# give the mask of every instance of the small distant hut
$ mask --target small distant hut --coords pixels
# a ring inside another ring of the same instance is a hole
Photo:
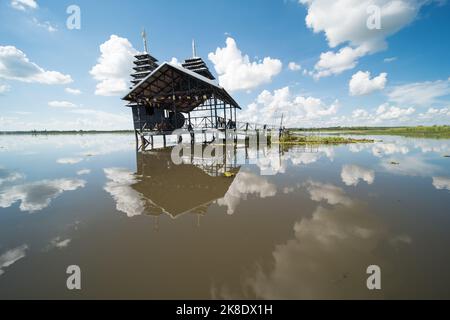
[[[147,44],[145,30],[142,35],[144,40],[144,52],[135,56],[134,71],[131,82],[133,86],[122,100],[128,101],[128,105],[132,110],[135,131],[141,134],[145,133],[154,134],[169,134],[175,130],[183,128],[192,131],[198,129],[205,129],[209,128],[223,130],[236,128],[237,109],[241,109],[238,104],[226,90],[218,85],[203,59],[198,57],[194,40],[192,46],[192,58],[186,59],[182,65],[165,62],[159,65],[158,60],[149,54]]]

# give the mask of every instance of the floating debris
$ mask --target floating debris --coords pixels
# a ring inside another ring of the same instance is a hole
[[[231,172],[225,172],[224,175],[225,177],[230,178],[234,177],[237,175],[235,173]]]

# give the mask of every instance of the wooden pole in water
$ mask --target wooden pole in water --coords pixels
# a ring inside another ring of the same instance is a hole
[[[214,93],[214,103],[215,119],[215,126],[216,130],[218,128],[218,124],[217,109],[217,99]]]

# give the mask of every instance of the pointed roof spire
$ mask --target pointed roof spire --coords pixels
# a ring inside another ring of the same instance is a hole
[[[145,53],[148,53],[147,37],[147,35],[145,29],[144,28],[141,34],[142,38],[143,38],[144,48]]]
[[[193,54],[192,58],[196,58],[197,56],[196,48],[195,39],[193,39],[192,42],[192,54]]]

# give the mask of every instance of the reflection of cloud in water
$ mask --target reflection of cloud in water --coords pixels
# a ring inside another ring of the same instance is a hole
[[[24,179],[25,176],[22,174],[18,172],[15,172],[9,171],[1,167],[0,168],[0,185],[2,185],[4,183],[9,183],[14,182],[18,180]]]
[[[71,135],[69,139],[61,139],[61,136],[57,135],[39,135],[35,136],[31,135],[15,135],[13,140],[9,135],[0,136],[0,153],[4,152],[19,151],[25,151],[29,153],[42,150],[50,146],[57,149],[66,148],[80,148],[86,151],[82,151],[78,154],[81,156],[98,155],[104,155],[116,152],[136,149],[135,148],[135,138],[133,134],[85,134],[81,135]]]
[[[57,197],[66,191],[72,191],[85,186],[85,181],[77,179],[58,179],[54,180],[44,180],[36,182],[17,185],[3,189],[0,195],[0,207],[7,208],[14,204],[15,202],[20,201],[20,210],[31,213],[46,208],[51,202],[51,200]]]
[[[403,175],[410,176],[431,176],[437,171],[439,171],[439,167],[435,165],[428,163],[424,158],[419,155],[412,156],[405,156],[397,158],[386,158],[381,161],[381,166],[387,171],[393,174]],[[399,164],[393,164],[397,162]]]
[[[0,255],[0,275],[1,275],[6,272],[5,271],[4,269],[9,267],[19,260],[25,257],[26,255],[26,250],[28,250],[28,246],[27,245],[23,245],[21,246],[16,248],[8,251]]]
[[[384,155],[390,155],[398,153],[401,154],[408,154],[409,152],[409,148],[407,147],[392,143],[377,143],[376,145],[372,147],[372,152],[374,156],[381,157]]]
[[[242,292],[234,292],[225,285],[212,290],[213,298],[227,298],[232,299],[255,296],[260,299],[328,299],[369,298],[374,296],[366,287],[366,267],[375,264],[384,266],[385,260],[378,249],[382,247],[387,250],[398,249],[400,245],[411,244],[412,240],[408,235],[392,236],[376,215],[370,215],[364,206],[343,206],[339,205],[329,209],[319,206],[313,213],[311,218],[304,218],[294,224],[294,238],[276,247],[272,253],[273,261],[269,266],[257,264],[256,270],[244,276]],[[391,247],[384,247],[387,243]]]
[[[360,144],[356,143],[357,144],[350,144],[348,147],[349,151],[353,153],[358,153],[367,149],[367,148],[372,145],[361,143]]]
[[[422,153],[432,153],[430,152],[441,154],[446,154],[450,153],[450,145],[441,140],[434,140],[428,139],[426,140],[415,140],[413,141],[414,145],[415,148],[420,149]]]
[[[68,164],[70,165],[79,163],[84,160],[82,159],[84,158],[77,158],[73,157],[75,158],[61,158],[57,160],[57,163],[60,164]]]
[[[130,217],[143,214],[145,210],[145,205],[146,203],[142,195],[130,186],[138,182],[135,176],[130,170],[121,168],[105,168],[104,171],[107,179],[109,180],[106,184],[104,188],[115,200],[117,210],[124,212]]]
[[[444,177],[433,177],[433,186],[437,189],[441,190],[445,189],[450,190],[450,178]]]
[[[293,165],[305,165],[314,163],[318,161],[322,156],[322,154],[318,153],[294,153],[289,156],[290,159]]]
[[[319,206],[310,219],[304,219],[294,225],[295,237],[284,244],[277,246],[273,254],[275,263],[272,271],[266,272],[259,268],[256,274],[248,279],[248,286],[255,292],[256,296],[266,299],[331,298],[360,297],[368,297],[368,292],[365,281],[366,277],[365,271],[367,267],[375,262],[380,263],[380,259],[375,256],[374,252],[380,241],[386,237],[386,231],[374,217],[361,211],[340,207],[333,209],[326,209]]]
[[[397,235],[399,236],[395,236],[389,240],[390,244],[394,246],[403,245],[401,244],[405,245],[408,244],[408,245],[412,243],[412,239],[410,236],[406,235]]]
[[[277,189],[275,185],[269,182],[264,178],[248,172],[239,172],[227,192],[223,198],[217,200],[217,203],[221,206],[227,206],[227,213],[232,215],[241,201],[242,200],[246,200],[249,194],[253,194],[258,196],[262,198],[272,197],[276,195]]]
[[[270,152],[264,155],[263,155],[258,159],[256,163],[259,168],[260,168],[261,174],[262,175],[273,175],[277,173],[285,173],[286,169],[284,161],[280,161],[280,156],[279,152]]]
[[[89,169],[83,169],[78,171],[77,170],[77,175],[87,175],[91,173],[91,170]]]
[[[352,205],[353,201],[345,194],[344,190],[334,185],[327,183],[322,183],[310,180],[306,183],[306,187],[309,193],[312,200],[319,202],[323,200],[327,201],[331,205],[341,204],[348,206]]]
[[[370,185],[374,182],[375,174],[373,170],[368,169],[355,165],[344,165],[341,174],[342,181],[347,185],[350,186],[357,186],[359,182],[359,180],[362,180],[366,182]]]
[[[57,238],[52,239],[50,243],[50,246],[54,248],[62,249],[68,247],[71,241],[71,239],[67,239],[63,240],[59,237],[55,237]]]
[[[318,161],[322,158],[325,157],[332,161],[334,160],[335,152],[333,148],[323,147],[292,147],[287,153],[283,155],[282,160],[283,164],[281,165],[284,167],[286,166],[286,162],[291,162],[295,166],[305,165],[306,166],[314,163]]]

